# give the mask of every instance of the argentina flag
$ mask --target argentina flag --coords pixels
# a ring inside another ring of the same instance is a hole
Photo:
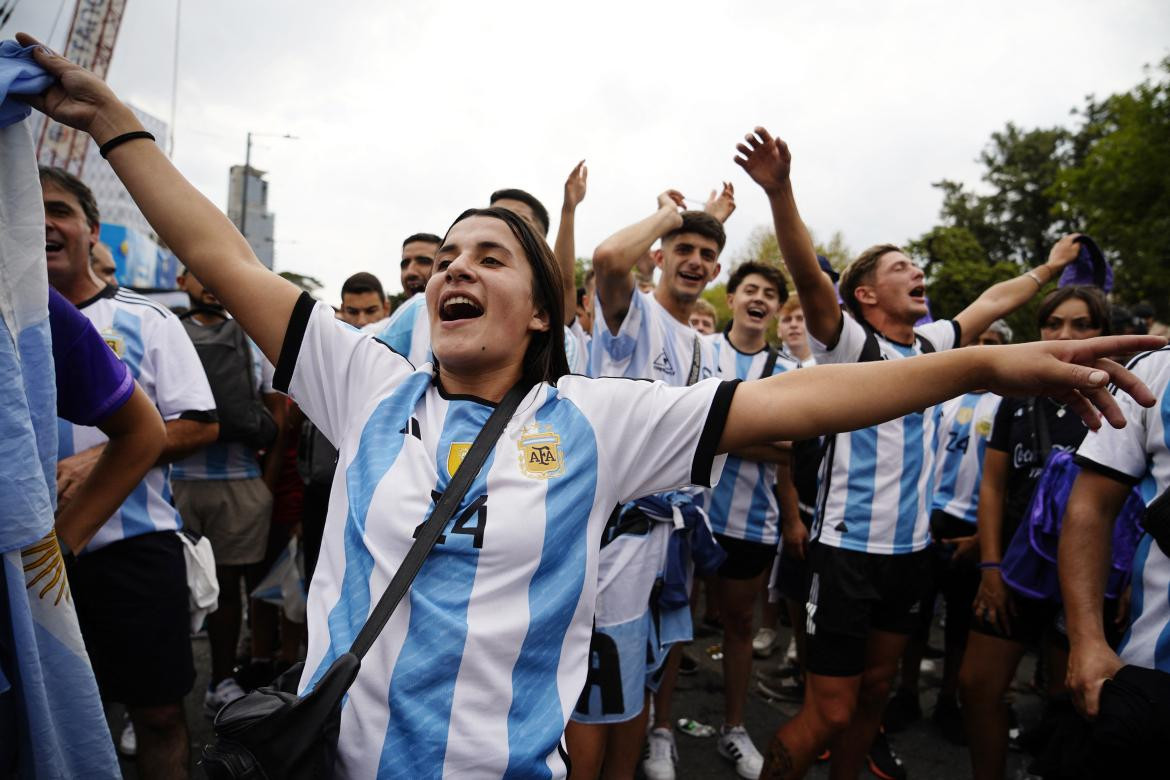
[[[0,431],[4,449],[0,462],[0,774],[36,778],[120,777],[116,756],[76,616],[59,546],[53,533],[57,437],[55,380],[50,336],[43,204],[32,140],[25,121],[0,127]]]

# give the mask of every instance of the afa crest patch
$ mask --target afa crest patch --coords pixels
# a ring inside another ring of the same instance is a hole
[[[453,477],[456,472],[466,457],[472,445],[472,442],[452,442],[449,449],[446,463],[449,476]]]
[[[956,417],[958,424],[967,424],[973,417],[974,413],[972,407],[961,407],[958,412]]]
[[[109,347],[120,360],[124,357],[125,348],[123,339],[117,332],[112,329],[105,329],[100,334],[102,338]]]
[[[993,423],[990,418],[985,418],[979,420],[976,424],[976,430],[979,435],[983,437],[989,436],[991,432]]]
[[[535,479],[548,479],[562,475],[565,470],[564,455],[560,445],[561,441],[560,436],[553,429],[551,425],[541,425],[537,424],[522,430],[518,443],[520,469],[525,476]]]

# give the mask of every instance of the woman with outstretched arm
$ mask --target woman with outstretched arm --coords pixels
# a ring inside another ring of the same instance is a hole
[[[426,293],[435,365],[414,366],[386,346],[336,322],[331,311],[261,265],[232,224],[186,181],[148,138],[130,110],[94,75],[41,48],[36,58],[59,82],[29,101],[36,109],[91,135],[162,240],[219,299],[277,367],[276,379],[341,451],[321,555],[308,600],[309,644],[301,690],[310,689],[335,657],[345,652],[413,541],[413,537],[496,403],[518,382],[529,391],[404,599],[368,653],[341,713],[338,776],[415,777],[463,773],[564,777],[568,771],[557,747],[570,712],[587,683],[589,642],[602,534],[613,505],[686,484],[709,484],[717,478],[725,452],[772,441],[799,439],[876,424],[980,387],[1007,394],[1052,393],[1096,428],[1100,410],[1114,426],[1124,422],[1105,386],[1111,380],[1143,405],[1154,402],[1146,388],[1104,355],[1159,347],[1163,339],[1136,337],[959,350],[892,362],[818,367],[742,384],[705,380],[685,389],[622,379],[591,379],[567,374],[562,331],[564,299],[559,267],[550,249],[521,219],[502,209],[472,209],[459,216],[444,237]]]

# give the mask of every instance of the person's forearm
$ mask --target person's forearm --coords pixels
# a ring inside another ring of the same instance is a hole
[[[1124,501],[1128,488],[1099,475],[1083,471],[1078,477],[1070,493],[1060,535],[1058,557],[1058,569],[1067,625],[1067,633],[1071,643],[1105,641],[1103,616],[1104,592],[1111,559],[1112,525]]]
[[[219,208],[212,204],[178,172],[156,144],[133,140],[115,147],[109,154],[109,163],[159,237],[206,287],[212,290],[271,361],[277,362],[293,307],[300,294],[300,289],[265,268],[256,258],[247,242]],[[141,129],[141,124],[129,109],[120,102],[103,108],[91,129],[92,136],[99,145],[120,134]],[[255,306],[255,300],[264,300],[264,306]]]
[[[672,204],[662,207],[646,218],[617,232],[606,239],[594,250],[594,269],[597,277],[628,276],[636,263],[660,237],[682,224],[682,216]]]
[[[135,488],[158,459],[166,441],[166,429],[154,406],[138,387],[128,402],[99,425],[110,438],[101,448],[96,462],[89,474],[56,517],[55,525],[59,539],[75,553],[81,550]]]
[[[186,457],[216,441],[219,429],[218,423],[209,423],[192,420],[176,419],[166,422],[166,445],[157,460],[158,465],[174,462]]]
[[[1048,262],[1017,276],[995,284],[988,288],[969,306],[954,318],[961,324],[962,342],[963,346],[975,343],[978,338],[995,320],[1008,316],[1033,298],[1043,287],[1054,279],[1058,273]]]
[[[985,463],[980,488],[976,525],[978,531],[980,562],[997,563],[1002,561],[1003,549],[1002,533],[1003,527],[1003,505],[1005,490],[1006,454],[989,448],[985,455]]]
[[[277,393],[267,394],[262,400],[274,419],[277,433],[264,458],[262,476],[263,480],[271,492],[275,494],[283,465],[285,451],[289,433],[287,404],[286,397]]]
[[[918,411],[981,386],[982,378],[989,369],[988,348],[977,347],[962,351],[954,350],[895,361],[877,361],[845,365],[820,365],[742,384],[737,387],[720,444],[720,451],[737,451],[748,445],[779,440],[798,440],[864,428]],[[859,388],[866,388],[864,402],[860,402]]]
[[[741,448],[728,454],[746,460],[751,461],[778,464],[788,463],[790,459],[790,450],[773,443],[766,443],[757,445],[752,445]]]
[[[576,285],[575,281],[576,267],[575,240],[575,208],[567,202],[563,205],[554,246],[554,253],[561,270],[564,289],[564,309],[565,325],[571,324],[576,314]]]
[[[800,516],[799,497],[793,479],[791,460],[786,464],[779,464],[777,471],[776,491],[779,508],[781,529],[793,528],[803,522]]]
[[[829,343],[836,335],[842,315],[833,283],[820,267],[810,235],[799,214],[790,181],[785,187],[767,193],[781,256],[792,277],[811,334],[823,343]]]

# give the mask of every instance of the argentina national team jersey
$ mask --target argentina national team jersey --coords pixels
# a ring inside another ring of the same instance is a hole
[[[828,546],[879,554],[902,554],[924,549],[929,543],[929,513],[932,501],[938,408],[933,407],[872,427],[832,436],[822,466],[816,521],[812,536]],[[852,363],[867,359],[896,360],[924,353],[923,338],[938,352],[956,347],[960,340],[958,323],[943,319],[915,328],[916,343],[908,345],[895,342],[876,332],[872,335],[847,312],[843,312],[842,332],[832,349],[808,335],[817,364]],[[871,350],[876,339],[876,354],[868,354],[867,339]]]
[[[585,680],[602,534],[613,507],[634,497],[716,478],[723,459],[713,455],[735,385],[711,380],[683,390],[658,383],[565,376],[554,387],[542,383],[529,391],[403,600],[366,657],[342,709],[337,774],[346,777],[423,778],[465,776],[565,777],[567,771],[557,746]],[[414,530],[423,522],[493,409],[479,399],[444,394],[428,370],[419,371],[380,342],[340,325],[330,308],[303,295],[295,309],[273,385],[290,394],[339,451],[321,555],[309,593],[307,657],[301,691],[310,689],[339,654],[346,651],[412,544]]]
[[[377,337],[407,359],[415,366],[420,366],[431,361],[430,324],[424,293],[416,293],[394,311],[384,329]]]
[[[1160,350],[1135,357],[1128,366],[1150,389],[1158,401],[1151,409],[1142,407],[1126,394],[1114,392],[1115,398],[1128,424],[1120,430],[1104,424],[1099,431],[1089,431],[1078,450],[1076,461],[1080,465],[1126,484],[1139,485],[1143,499],[1148,503],[1170,488],[1170,395],[1166,392],[1170,381],[1170,346]],[[1131,603],[1131,625],[1118,649],[1123,663],[1170,672],[1170,560],[1147,533],[1141,539],[1134,555]]]
[[[605,321],[599,299],[595,303],[594,331],[590,351],[590,377],[620,377],[659,380],[673,386],[685,386],[692,372],[697,344],[699,352],[698,380],[714,376],[715,360],[714,347],[687,325],[677,320],[656,301],[652,293],[644,293],[634,289],[628,310],[617,334],[611,333]]]
[[[934,498],[932,508],[964,521],[974,524],[976,520],[984,454],[1001,397],[992,393],[969,393],[941,404],[936,459]]]
[[[773,545],[779,542],[779,514],[773,487],[776,481],[776,464],[750,461],[729,455],[719,481],[706,504],[712,530],[716,533],[751,542]],[[741,352],[732,345],[726,331],[705,337],[716,349],[717,376],[724,379],[754,380],[761,378],[768,361],[769,352],[767,348],[751,354]],[[777,375],[796,368],[798,364],[781,352],[777,357],[769,375]]]
[[[192,416],[198,419],[213,420],[214,400],[201,363],[193,345],[179,321],[168,309],[134,292],[109,286],[98,295],[78,306],[130,371],[166,421]],[[91,552],[115,541],[157,531],[178,530],[182,522],[172,504],[168,465],[152,467],[118,510],[99,529],[83,552]],[[106,442],[108,438],[97,428],[77,426],[60,419],[58,425],[58,458],[64,458]]]
[[[171,478],[175,480],[238,480],[259,478],[262,474],[256,451],[241,442],[222,442],[216,441],[187,457],[173,463]],[[274,367],[263,355],[255,344],[249,339],[252,357],[253,386],[258,388],[258,397],[273,393],[272,382]]]

